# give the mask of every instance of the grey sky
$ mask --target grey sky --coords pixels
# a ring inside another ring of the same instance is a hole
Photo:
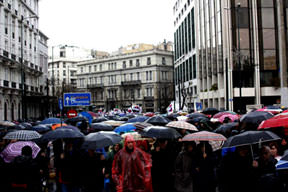
[[[79,46],[85,48],[92,48],[109,52],[117,50],[121,46],[136,43],[151,43],[156,44],[164,40],[173,41],[173,8],[174,0],[80,0],[39,0],[39,12],[40,18],[39,23],[39,27],[49,38],[48,46],[63,44]]]

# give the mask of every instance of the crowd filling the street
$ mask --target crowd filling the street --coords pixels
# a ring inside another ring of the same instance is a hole
[[[142,113],[138,111],[124,111],[117,109],[106,112],[99,111],[95,112],[85,111],[72,118],[56,118],[52,117],[42,120],[12,121],[0,121],[0,141],[0,177],[1,192],[46,192],[50,191],[71,192],[186,192],[241,192],[245,191],[278,192],[288,191],[288,145],[287,141],[288,131],[288,111],[280,107],[264,107],[263,109],[253,110],[244,114],[238,114],[232,111],[220,111],[214,108],[207,108],[202,111],[190,113],[182,111],[174,112],[168,110],[167,114],[153,113]]]

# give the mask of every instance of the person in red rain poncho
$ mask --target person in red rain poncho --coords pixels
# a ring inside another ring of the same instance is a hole
[[[114,157],[112,168],[112,177],[115,184],[117,192],[152,192],[152,188],[151,171],[152,161],[150,155],[140,149],[140,148],[136,147],[136,143],[131,135],[125,136],[124,146]]]

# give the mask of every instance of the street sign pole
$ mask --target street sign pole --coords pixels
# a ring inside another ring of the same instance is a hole
[[[62,98],[59,98],[59,102],[58,102],[60,110],[60,122],[61,120],[60,124],[61,122],[61,128],[62,126],[62,116],[63,106],[63,102]]]

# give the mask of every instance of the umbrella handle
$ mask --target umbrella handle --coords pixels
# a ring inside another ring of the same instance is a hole
[[[253,149],[252,145],[250,144],[251,153],[252,157],[252,162],[254,160],[254,156]]]

